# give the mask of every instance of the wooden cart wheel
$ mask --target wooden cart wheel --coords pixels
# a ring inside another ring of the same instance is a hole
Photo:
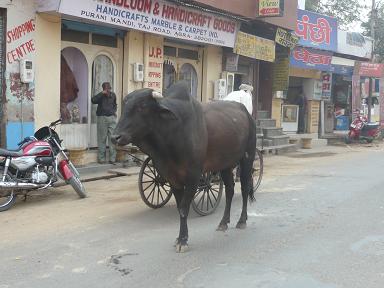
[[[220,173],[213,173],[209,172],[203,174],[200,180],[197,191],[192,202],[192,206],[195,212],[202,216],[208,215],[214,212],[219,205],[223,190],[223,183],[219,174]]]
[[[253,163],[253,169],[252,173],[253,179],[253,188],[255,192],[257,192],[256,191],[260,185],[262,179],[263,173],[263,155],[261,151],[257,149],[256,150],[255,159]]]
[[[145,204],[150,207],[155,209],[163,206],[169,201],[172,196],[170,185],[161,177],[153,165],[152,159],[149,157],[146,158],[141,167],[138,180],[138,183],[140,195]]]

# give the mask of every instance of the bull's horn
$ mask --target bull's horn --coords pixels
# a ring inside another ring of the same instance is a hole
[[[163,97],[163,96],[160,92],[154,91],[152,93],[153,98],[158,99],[164,98]]]

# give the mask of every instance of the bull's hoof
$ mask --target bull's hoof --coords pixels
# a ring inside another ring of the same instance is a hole
[[[247,225],[246,222],[238,222],[236,226],[236,228],[241,229],[245,229]]]
[[[176,249],[176,253],[184,253],[189,251],[189,249],[188,244],[184,244],[178,243],[175,245]]]
[[[219,224],[219,225],[216,230],[216,231],[220,231],[224,232],[228,229],[228,225],[226,224]]]

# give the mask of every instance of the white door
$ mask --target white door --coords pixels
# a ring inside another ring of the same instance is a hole
[[[116,91],[114,84],[114,66],[112,60],[108,56],[104,55],[100,55],[95,58],[92,67],[92,91],[91,96],[95,95],[102,91],[102,84],[105,82],[110,82],[112,89],[112,91]],[[97,147],[97,118],[96,113],[97,105],[92,103],[91,110],[91,116],[90,139],[90,147]]]

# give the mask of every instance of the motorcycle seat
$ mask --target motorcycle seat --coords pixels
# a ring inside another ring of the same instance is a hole
[[[11,157],[19,157],[23,156],[23,155],[22,151],[10,150],[0,148],[0,156]]]
[[[378,128],[380,124],[377,122],[369,122],[371,123],[366,123],[364,127],[364,128],[368,130],[372,129],[376,129]]]

